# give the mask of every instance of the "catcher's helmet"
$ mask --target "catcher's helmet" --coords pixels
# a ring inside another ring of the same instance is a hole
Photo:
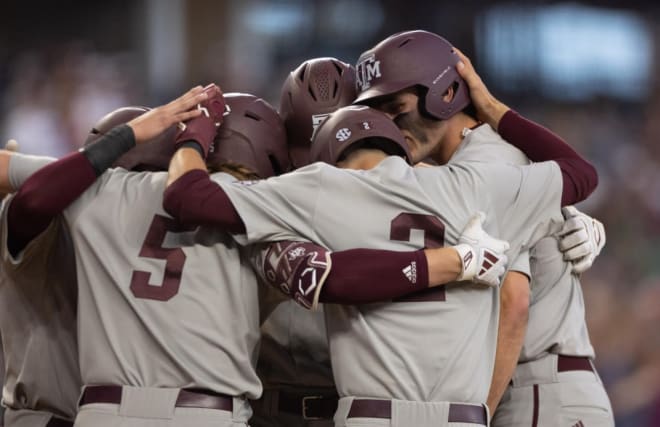
[[[285,125],[288,139],[289,154],[294,168],[298,168],[309,164],[309,153],[312,135],[313,131],[326,116],[338,108],[351,104],[356,97],[355,80],[355,71],[352,66],[334,58],[327,57],[307,60],[289,74],[282,87],[280,106],[279,110]]]
[[[356,69],[358,96],[354,103],[363,103],[377,97],[392,94],[408,87],[420,86],[426,90],[425,94],[420,95],[421,99],[420,107],[428,114],[438,119],[447,119],[464,109],[471,102],[466,84],[454,68],[460,59],[453,51],[452,45],[442,37],[426,31],[416,30],[396,33],[360,55]],[[454,98],[449,102],[445,102],[442,97],[450,87],[455,87]]]
[[[154,139],[138,145],[124,154],[117,160],[113,163],[113,167],[120,167],[130,170],[139,170],[164,171],[168,169],[169,162],[174,153],[174,140],[177,130],[176,125],[172,127]],[[150,110],[148,107],[132,106],[119,108],[107,114],[96,123],[91,130],[84,144],[87,145],[95,141],[111,129],[116,126],[126,123]]]
[[[412,163],[409,148],[400,130],[393,121],[388,118],[384,113],[366,106],[348,106],[339,109],[332,113],[319,126],[314,133],[310,155],[312,161],[322,161],[334,165],[346,155],[349,148],[354,149],[360,147],[376,147],[392,155],[402,155],[408,163]]]
[[[273,107],[264,100],[253,95],[241,93],[225,93],[224,97],[230,112],[225,116],[222,124],[219,129],[212,148],[206,161],[209,167],[218,167],[226,163],[234,163],[247,167],[257,174],[262,178],[267,178],[288,171],[290,167],[286,143],[286,133],[281,118]]]

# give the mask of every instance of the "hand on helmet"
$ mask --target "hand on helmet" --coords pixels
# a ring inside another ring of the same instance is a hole
[[[596,258],[600,253],[606,242],[606,237],[603,225],[601,222],[577,210],[574,206],[568,206],[561,209],[566,220],[562,229],[559,234],[559,248],[563,252],[565,260],[572,263],[572,271],[577,274],[581,273],[590,268]]]
[[[127,123],[132,129],[135,137],[136,145],[145,142],[159,135],[176,123],[192,119],[200,115],[202,112],[191,108],[208,99],[209,95],[202,86],[196,86],[180,97],[166,104],[153,109],[133,119]]]
[[[227,111],[225,102],[222,92],[218,86],[214,84],[210,84],[204,88],[204,92],[207,96],[207,99],[197,104],[195,111],[200,112],[195,117],[185,122],[178,124],[180,129],[175,140],[175,147],[179,148],[184,142],[193,141],[199,144],[203,152],[203,157],[207,156],[211,148],[217,132],[217,128],[222,124],[223,118]]]
[[[462,53],[459,49],[454,48],[455,53],[458,55],[461,61],[457,65],[457,70],[459,74],[465,81],[468,87],[472,103],[477,110],[477,115],[480,120],[489,124],[495,129],[497,129],[499,122],[502,117],[510,108],[495,98],[489,91],[478,74],[476,72],[469,58]]]
[[[471,280],[476,283],[484,284],[490,286],[499,286],[508,261],[505,251],[509,249],[509,243],[505,241],[493,238],[484,231],[482,227],[482,223],[485,217],[484,213],[477,213],[471,218],[460,236],[458,245],[454,246],[458,253],[462,264],[462,271],[457,280]]]

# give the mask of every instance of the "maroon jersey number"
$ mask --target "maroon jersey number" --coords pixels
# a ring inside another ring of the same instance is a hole
[[[130,288],[135,297],[139,298],[166,301],[170,299],[178,293],[180,285],[183,268],[186,258],[184,251],[180,248],[162,248],[167,232],[181,232],[186,231],[175,220],[159,215],[155,215],[139,254],[140,257],[166,260],[163,282],[159,285],[153,285],[149,284],[151,273],[143,271],[133,271]]]
[[[422,231],[424,236],[424,248],[436,248],[444,246],[445,225],[438,218],[432,215],[409,213],[401,213],[392,220],[390,226],[390,240],[399,241],[410,241],[411,235],[411,231],[414,229]],[[431,288],[394,300],[396,302],[435,301],[445,301],[445,290],[444,286],[440,286]]]

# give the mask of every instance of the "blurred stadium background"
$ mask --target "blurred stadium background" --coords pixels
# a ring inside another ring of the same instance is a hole
[[[612,399],[618,426],[660,426],[660,186],[660,4],[645,1],[515,2],[465,0],[458,2],[384,0],[226,0],[146,0],[26,2],[4,0],[0,20],[0,139],[17,138],[23,152],[59,156],[78,147],[96,118],[113,109],[127,104],[158,105],[193,85],[217,81],[225,90],[251,92],[279,105],[279,89],[288,72],[308,57],[334,56],[354,64],[360,53],[386,36],[400,30],[425,29],[441,34],[470,56],[493,93],[509,105],[560,134],[596,164],[600,174],[599,190],[580,208],[600,219],[606,226],[608,243],[592,270],[584,274],[583,281],[590,332],[597,354],[597,364]]]

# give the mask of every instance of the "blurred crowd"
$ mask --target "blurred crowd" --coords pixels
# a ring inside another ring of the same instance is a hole
[[[610,395],[619,426],[660,426],[660,333],[655,329],[660,322],[660,217],[660,123],[660,96],[650,96],[647,104],[625,104],[605,99],[594,100],[589,104],[562,104],[541,102],[511,106],[559,134],[597,165],[600,178],[599,189],[580,208],[604,222],[607,233],[607,245],[591,270],[584,274],[583,283],[590,335],[597,354],[596,364]],[[43,51],[25,52],[13,60],[0,87],[0,136],[19,140],[21,152],[61,156],[79,147],[93,123],[104,114],[120,106],[145,103],[146,94],[140,90],[138,74],[130,54],[102,54],[81,43],[74,43]],[[263,96],[269,88],[254,88],[254,93]],[[271,99],[275,106],[280,100]]]

